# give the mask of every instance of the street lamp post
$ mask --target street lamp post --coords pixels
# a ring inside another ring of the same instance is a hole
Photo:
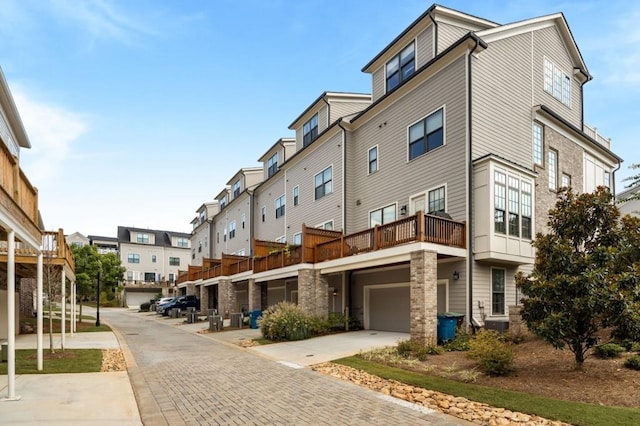
[[[96,327],[100,327],[100,315],[99,311],[100,297],[100,271],[98,271],[97,276],[97,292],[96,311]]]

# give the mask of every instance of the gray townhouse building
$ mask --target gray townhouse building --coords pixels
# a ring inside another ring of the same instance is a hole
[[[235,196],[236,174],[217,198],[221,210],[213,218],[212,257],[196,267],[180,268],[179,292],[200,294],[203,308],[218,308],[223,314],[265,308],[284,299],[298,304],[310,313],[325,316],[331,312],[345,312],[359,320],[363,328],[407,332],[413,339],[435,342],[437,313],[454,311],[479,324],[507,323],[520,298],[515,285],[515,273],[532,269],[535,254],[531,243],[537,232],[545,232],[548,210],[555,204],[558,188],[569,186],[578,192],[590,192],[602,184],[615,193],[614,174],[623,160],[611,151],[611,142],[585,123],[583,111],[584,85],[592,79],[562,12],[503,25],[438,5],[432,5],[361,69],[371,76],[371,94],[324,92],[289,125],[296,138],[278,140],[262,157],[261,181]],[[248,232],[240,232],[238,214],[243,215]]]
[[[196,215],[191,223],[193,228],[190,236],[191,258],[189,264],[194,265],[202,265],[203,258],[211,258],[213,245],[211,244],[212,226],[212,219],[219,210],[217,201],[203,203],[196,211]]]

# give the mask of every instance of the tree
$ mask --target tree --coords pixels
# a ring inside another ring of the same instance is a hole
[[[82,302],[86,299],[94,294],[96,287],[98,271],[100,271],[100,256],[95,246],[85,245],[82,246],[72,245],[72,251],[75,261],[76,291],[80,306],[79,313],[79,319],[82,323]]]
[[[624,179],[624,181],[632,182],[625,186],[628,188],[634,188],[640,186],[640,173],[628,177]],[[622,201],[637,199],[640,199],[640,192],[636,192],[630,196],[625,200]],[[634,163],[629,166],[630,169],[635,170],[640,169],[640,164]]]
[[[61,285],[62,275],[60,266],[56,266],[53,262],[53,256],[51,251],[47,251],[45,250],[43,254],[43,289],[46,293],[48,302],[49,334],[49,347],[50,353],[56,353],[53,344],[53,304],[57,296],[61,294]],[[66,303],[63,299],[61,303]],[[64,346],[60,349],[64,350]]]
[[[576,368],[581,369],[589,349],[596,345],[598,332],[607,327],[612,327],[614,336],[638,337],[640,306],[640,252],[637,245],[640,241],[640,232],[637,221],[625,219],[621,222],[619,212],[608,189],[600,186],[594,193],[576,195],[569,189],[559,190],[559,199],[554,209],[549,212],[549,232],[545,235],[538,233],[533,244],[536,249],[536,258],[533,271],[530,275],[518,274],[516,281],[525,297],[522,301],[522,317],[531,331],[545,339],[557,349],[562,349],[566,346],[574,355]]]
[[[107,253],[100,256],[102,268],[101,277],[101,284],[104,284],[104,288],[108,295],[113,295],[118,287],[119,283],[124,279],[124,275],[126,271],[126,268],[122,266],[121,261],[115,253]]]

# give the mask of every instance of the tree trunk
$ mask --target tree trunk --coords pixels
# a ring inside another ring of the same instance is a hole
[[[576,342],[572,345],[572,349],[571,349],[574,354],[575,360],[575,364],[574,368],[579,371],[582,371],[584,366],[585,356],[585,350],[583,347],[582,343]]]

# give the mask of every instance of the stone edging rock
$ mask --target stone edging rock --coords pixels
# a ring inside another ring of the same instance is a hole
[[[331,363],[323,363],[312,366],[313,370],[363,386],[384,394],[429,408],[476,424],[492,426],[514,425],[521,426],[547,425],[554,426],[567,426],[568,424],[512,411],[476,402],[460,397],[456,397],[438,392],[408,385],[392,380],[387,380],[354,368]]]

